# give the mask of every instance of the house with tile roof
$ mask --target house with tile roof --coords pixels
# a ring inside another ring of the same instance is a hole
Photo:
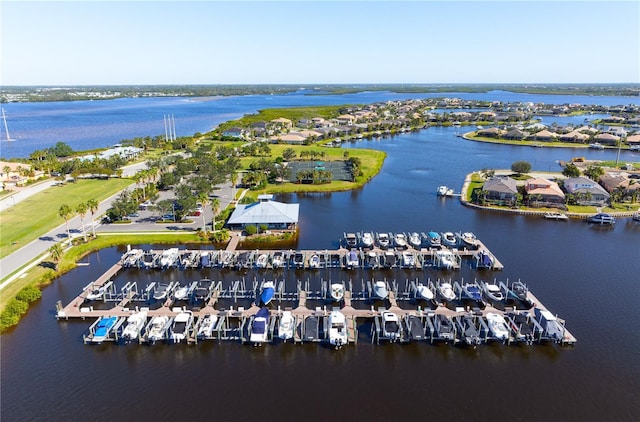
[[[528,179],[525,183],[526,198],[530,206],[538,206],[543,207],[545,206],[560,207],[564,208],[565,194],[556,182],[541,178],[536,178]]]

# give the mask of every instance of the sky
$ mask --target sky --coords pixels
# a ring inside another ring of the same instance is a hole
[[[0,5],[0,85],[244,84],[383,83],[640,83],[640,1],[635,1],[391,1],[279,1],[218,1],[87,1],[45,2],[1,0]]]

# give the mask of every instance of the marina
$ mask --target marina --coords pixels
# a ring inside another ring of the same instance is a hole
[[[59,300],[55,307],[57,320],[97,318],[82,337],[87,344],[107,342],[133,342],[153,344],[159,341],[196,343],[207,340],[236,341],[257,345],[282,341],[325,343],[338,348],[365,339],[372,343],[421,341],[442,342],[472,346],[495,341],[506,344],[551,342],[566,345],[576,344],[576,339],[565,327],[565,322],[549,312],[522,281],[455,280],[451,278],[397,280],[379,276],[385,274],[377,271],[371,279],[331,281],[305,265],[296,266],[296,256],[303,255],[303,263],[317,252],[301,251],[285,254],[285,262],[291,262],[285,271],[305,271],[306,280],[288,281],[281,269],[268,273],[268,278],[248,280],[243,277],[230,281],[203,279],[195,281],[152,282],[143,286],[131,281],[118,286],[113,280],[120,272],[128,270],[122,265],[132,256],[145,256],[130,248],[119,261],[95,281],[87,285],[77,297],[65,306]],[[490,328],[496,314],[507,323],[508,336]],[[177,254],[193,257],[198,251],[187,250]],[[214,251],[200,251],[201,256],[215,256]],[[343,274],[348,275],[348,267],[336,264]],[[251,256],[261,256],[270,252],[254,251]],[[167,256],[163,251],[154,251],[157,257]],[[344,257],[355,251],[343,252]],[[161,264],[157,269],[168,270]],[[223,258],[230,251],[222,251]]]

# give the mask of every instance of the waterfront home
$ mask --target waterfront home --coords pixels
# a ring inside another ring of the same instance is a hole
[[[528,137],[529,133],[516,128],[509,131],[503,135],[504,140],[505,139],[514,140],[522,140]]]
[[[626,140],[627,144],[631,147],[632,146],[640,146],[640,134],[633,134],[635,135],[628,136]]]
[[[238,138],[244,139],[245,136],[247,132],[244,128],[237,127],[233,127],[228,129],[227,129],[223,132],[223,136],[233,137]]]
[[[293,126],[292,121],[288,119],[284,118],[281,118],[283,117],[271,120],[272,125],[280,130],[290,130]]]
[[[500,205],[514,205],[516,202],[518,193],[517,184],[515,180],[507,176],[495,176],[485,181],[482,190],[486,192],[485,197],[486,200]]]
[[[640,191],[640,180],[634,179],[628,172],[608,172],[601,176],[599,180],[600,184],[611,194],[617,191],[624,191],[625,195],[629,195],[634,191]],[[632,176],[636,177],[637,175]]]
[[[565,195],[557,183],[543,178],[534,178],[526,180],[525,184],[525,190],[527,197],[530,206],[541,206],[564,207]]]
[[[595,142],[605,145],[617,145],[619,140],[620,140],[620,137],[607,133],[602,133],[597,135],[593,138]]]
[[[530,135],[530,139],[534,139],[536,140],[548,142],[552,141],[558,138],[557,134],[546,129],[544,129],[534,134]]]
[[[564,188],[567,193],[575,196],[576,204],[581,205],[604,206],[610,200],[610,194],[601,186],[596,182],[585,177],[577,177],[564,180]]]
[[[242,229],[248,226],[265,226],[269,229],[290,230],[295,230],[298,224],[299,208],[299,204],[290,204],[273,201],[273,195],[262,194],[258,196],[258,201],[251,204],[239,204],[234,211],[227,222],[227,226],[233,229]]]
[[[589,140],[590,136],[577,130],[574,130],[570,132],[562,135],[559,138],[560,141],[564,142],[585,143]]]
[[[2,189],[7,189],[13,187],[25,185],[28,181],[30,179],[34,180],[42,176],[45,172],[38,170],[33,170],[31,165],[23,163],[0,161],[0,178]]]
[[[482,129],[477,131],[477,136],[484,137],[498,138],[502,135],[503,131],[499,129],[494,127],[495,128]]]

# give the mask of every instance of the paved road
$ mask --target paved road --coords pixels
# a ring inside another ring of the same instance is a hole
[[[98,223],[101,217],[110,207],[113,200],[118,197],[119,192],[101,202],[95,215],[96,221],[90,222],[90,216],[85,216],[84,222],[86,231],[91,232],[91,224],[96,224],[96,232],[141,232],[175,230],[195,230],[202,225],[202,217],[194,217],[194,222],[190,224],[157,224],[152,217],[154,213],[150,211],[141,213],[139,218],[134,218],[132,224],[112,224],[102,225]],[[57,227],[13,253],[0,260],[0,280],[4,280],[9,275],[27,263],[37,258],[45,252],[54,244],[67,238],[65,223]],[[229,183],[225,183],[220,189],[214,192],[220,201],[220,210],[225,209],[231,201],[233,193]],[[54,182],[38,184],[24,190],[19,197],[15,197],[16,203],[26,198],[52,186]],[[69,227],[72,237],[82,235],[82,225],[79,217],[75,217],[69,221]],[[146,167],[146,163],[140,163],[126,168],[122,175],[131,175],[138,170]],[[212,218],[210,207],[206,209],[205,220],[210,225]],[[10,201],[9,207],[14,205],[12,198],[4,198],[3,201]],[[4,287],[5,282],[0,287]]]

